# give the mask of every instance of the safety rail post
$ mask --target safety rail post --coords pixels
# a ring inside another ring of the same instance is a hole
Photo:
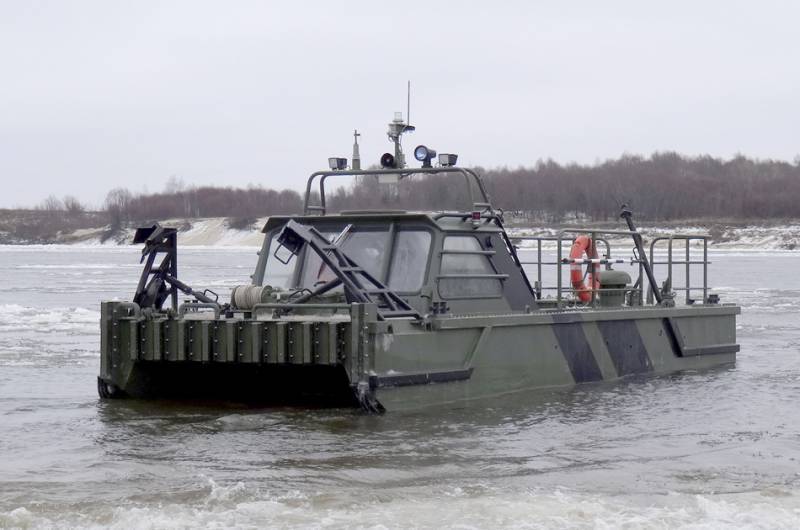
[[[637,283],[639,284],[639,305],[642,306],[644,305],[644,268],[643,263],[641,259],[638,259],[638,265],[639,271]]]
[[[685,254],[686,261],[685,268],[685,282],[686,290],[685,301],[686,305],[689,305],[691,300],[690,295],[690,240],[688,237],[685,241],[686,245]]]
[[[661,238],[654,238],[650,244],[650,252],[649,256],[650,260],[651,268],[654,268],[657,264],[654,260],[654,248],[656,244]],[[647,293],[647,304],[651,304],[653,301],[653,295],[651,287],[648,284]]]
[[[538,296],[540,301],[542,298],[542,240],[538,239],[536,242],[536,289],[538,292],[537,296]]]
[[[597,307],[597,290],[594,288],[595,284],[599,284],[600,280],[597,276],[597,271],[598,267],[593,262],[586,265],[586,271],[592,270],[592,280],[589,284],[589,289],[591,289],[592,297],[589,301],[592,307]],[[589,253],[593,255],[597,255],[597,232],[593,232],[588,236],[592,238],[592,242],[589,246]]]
[[[708,239],[704,237],[703,240],[703,301],[704,305],[708,300],[708,264],[707,249]]]
[[[562,306],[562,268],[561,264],[562,256],[562,238],[558,236],[557,243],[557,306],[560,309]]]
[[[670,236],[668,240],[668,274],[667,276],[668,286],[671,292],[673,285],[673,276],[672,274],[673,270],[673,236]],[[662,288],[663,291],[663,285]]]

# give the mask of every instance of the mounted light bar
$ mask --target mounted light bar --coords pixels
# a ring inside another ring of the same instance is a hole
[[[347,158],[332,157],[328,159],[329,166],[331,170],[343,170],[347,168]]]
[[[453,154],[443,153],[438,155],[438,159],[439,163],[442,167],[451,167],[457,165],[458,154]]]

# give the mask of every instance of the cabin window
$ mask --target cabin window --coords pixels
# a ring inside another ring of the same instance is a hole
[[[388,238],[388,231],[382,230],[348,232],[341,246],[342,250],[367,272],[377,279],[381,280]],[[321,258],[314,251],[307,250],[300,286],[311,289],[334,278],[333,272],[323,265]],[[339,233],[331,233],[325,232],[324,234],[330,241]]]
[[[280,230],[278,230],[271,239],[269,246],[267,259],[264,274],[264,283],[274,287],[287,288],[291,287],[291,284],[297,264],[297,260],[293,258],[287,263],[283,263],[273,255],[279,247],[277,240]],[[278,255],[281,259],[286,260],[289,254],[285,248],[278,249]]]
[[[303,264],[302,273],[299,285],[306,288],[313,289],[317,283],[323,283],[331,278],[332,274],[325,274],[326,269],[323,265],[321,258],[317,254],[307,247],[305,251],[305,259]],[[320,232],[330,241],[335,237],[335,233],[327,232]]]
[[[440,296],[445,299],[460,298],[497,297],[502,293],[502,284],[499,277],[485,277],[496,273],[487,255],[482,253],[483,249],[477,239],[472,236],[449,236],[444,239],[438,288]]]
[[[393,249],[390,253],[390,231],[386,228],[369,230],[353,231],[346,234],[340,247],[368,273],[397,292],[410,293],[418,292],[425,281],[432,237],[427,230],[398,230],[394,236]],[[278,229],[271,239],[265,271],[264,283],[278,287],[285,288],[297,287],[292,283],[298,262],[295,257],[287,264],[283,264],[272,255],[277,247]],[[311,289],[333,279],[334,275],[315,252],[307,249],[299,260],[302,264],[299,280],[299,287]],[[338,231],[320,230],[330,242],[338,236]],[[388,278],[384,277],[386,261],[391,256]],[[338,286],[334,291],[341,291],[342,287]],[[284,249],[278,254],[287,254]]]
[[[388,281],[388,285],[393,291],[410,293],[419,291],[424,283],[431,241],[431,233],[421,230],[405,230],[397,232]]]
[[[357,231],[348,235],[341,247],[343,251],[368,273],[381,282],[382,278],[383,265],[386,253],[388,240],[388,231]]]

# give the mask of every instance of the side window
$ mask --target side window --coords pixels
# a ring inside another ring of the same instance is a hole
[[[287,263],[283,263],[273,255],[278,247],[277,238],[281,231],[277,229],[270,242],[264,274],[263,284],[275,287],[289,288],[291,283],[298,260],[293,258]],[[280,250],[278,254],[284,260],[286,257],[281,254],[286,254],[285,248],[282,253]]]
[[[388,281],[388,285],[393,291],[410,293],[419,291],[423,284],[426,270],[431,242],[431,233],[421,230],[400,230],[396,235]]]
[[[495,297],[502,293],[502,284],[499,278],[488,278],[480,276],[496,274],[494,269],[487,255],[479,253],[483,250],[478,240],[472,236],[451,236],[444,239],[439,284],[439,293],[442,298],[462,298]]]

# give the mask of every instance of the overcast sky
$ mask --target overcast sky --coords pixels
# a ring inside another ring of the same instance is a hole
[[[395,111],[405,111],[406,81],[412,80],[411,119],[417,130],[404,141],[407,154],[419,143],[459,155],[463,164],[489,166],[533,165],[540,158],[591,163],[626,153],[651,153],[657,149],[729,157],[740,152],[749,156],[793,160],[800,152],[797,132],[800,121],[800,3],[760,1],[580,2],[433,2],[185,1],[70,1],[0,0],[0,207],[37,204],[48,195],[73,195],[98,206],[110,188],[121,186],[137,191],[160,191],[171,174],[190,184],[247,185],[301,189],[309,172],[325,167],[327,156],[350,156],[353,128],[362,132],[362,159],[370,164],[391,147],[384,132]]]

